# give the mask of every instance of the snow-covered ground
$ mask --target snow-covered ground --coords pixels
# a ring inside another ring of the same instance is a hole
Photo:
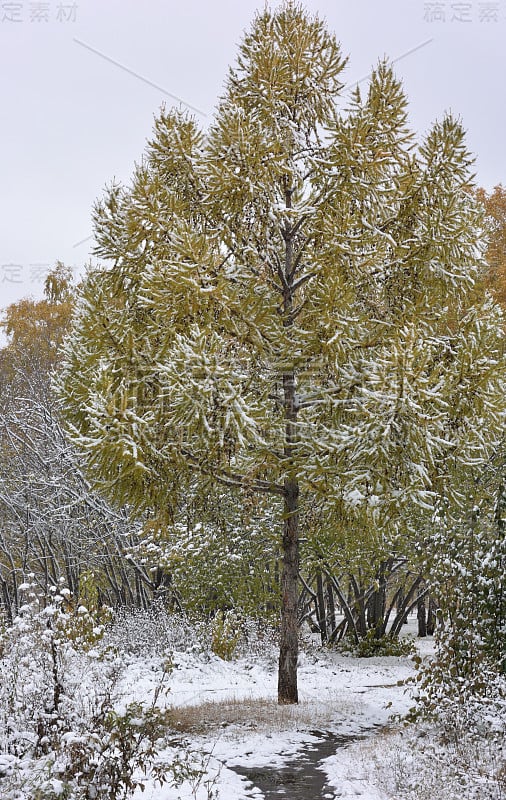
[[[261,772],[267,768],[282,770],[314,746],[325,732],[358,738],[336,750],[316,765],[324,773],[325,791],[321,794],[296,794],[306,800],[336,800],[400,800],[504,800],[506,768],[503,751],[497,752],[498,740],[444,741],[434,727],[423,722],[405,727],[400,720],[413,705],[411,677],[415,672],[411,657],[356,658],[316,647],[303,650],[299,662],[299,706],[279,708],[276,703],[276,670],[275,655],[224,662],[216,656],[206,657],[174,652],[174,667],[167,681],[169,689],[161,702],[171,706],[182,733],[162,755],[168,761],[181,752],[192,750],[199,775],[177,787],[161,786],[148,782],[144,792],[136,791],[135,800],[252,800],[266,797],[254,783],[236,772],[235,768]],[[129,665],[124,686],[126,700],[151,697],[161,676],[156,665],[136,662]],[[433,653],[432,639],[416,640],[417,651],[426,658]],[[411,620],[407,635],[413,634],[416,620]]]
[[[414,663],[411,657],[359,658],[339,653],[307,638],[300,652],[298,706],[277,706],[277,648],[262,629],[242,644],[242,655],[227,662],[211,652],[209,633],[163,613],[133,613],[117,620],[98,647],[79,652],[63,642],[57,669],[62,681],[58,717],[42,711],[55,692],[52,638],[47,639],[47,612],[19,620],[12,630],[0,662],[0,709],[4,723],[0,727],[0,800],[56,800],[97,797],[97,785],[106,793],[115,775],[122,778],[125,765],[148,766],[148,774],[139,771],[135,777],[145,785],[135,789],[134,800],[267,800],[282,796],[272,789],[281,773],[291,781],[285,800],[352,800],[504,800],[506,796],[506,755],[501,737],[506,729],[506,703],[485,707],[485,716],[491,716],[482,735],[477,724],[468,736],[465,713],[455,731],[423,721],[405,727],[400,720],[413,705]],[[415,642],[422,657],[430,657],[433,645],[430,638]],[[155,722],[151,734],[145,734],[151,708]],[[39,720],[44,720],[50,740],[39,733]],[[404,635],[413,635],[417,621],[412,619]],[[167,782],[155,780],[156,770]]]
[[[201,657],[177,652],[173,654],[173,669],[167,680],[168,693],[160,692],[159,703],[173,707],[182,727],[181,744],[195,752],[196,763],[205,769],[206,776],[177,787],[147,784],[144,793],[138,790],[134,800],[176,800],[183,798],[238,800],[263,797],[261,791],[234,771],[233,767],[284,767],[297,753],[318,740],[317,731],[346,735],[367,733],[373,737],[393,714],[404,715],[413,704],[406,681],[413,673],[412,659],[392,657],[356,658],[316,648],[302,651],[299,668],[299,704],[295,707],[278,707],[276,703],[276,665],[273,658],[242,659],[226,662],[215,656]],[[361,765],[361,752],[353,746],[339,751],[322,764],[329,785],[335,788],[335,797],[377,800],[386,796],[368,780]],[[150,699],[160,683],[160,670],[156,660],[149,663],[137,660],[128,667],[123,686],[125,703]],[[173,750],[163,752],[168,760],[182,750],[175,742]]]

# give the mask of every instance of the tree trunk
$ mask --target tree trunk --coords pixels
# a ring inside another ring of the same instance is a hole
[[[317,591],[316,593],[317,617],[319,630],[322,644],[326,644],[327,640],[326,607],[325,601],[323,577],[320,569],[317,571],[316,580]]]
[[[2,589],[3,603],[5,611],[4,611],[8,625],[12,627],[13,621],[13,604],[12,604],[8,585],[6,580],[0,577],[0,584]]]
[[[374,638],[381,639],[385,632],[386,587],[387,585],[385,574],[387,570],[387,562],[381,562],[376,578],[377,580],[377,587],[369,598],[368,605],[368,624],[370,629],[374,629]]]
[[[408,592],[402,596],[402,602],[398,601],[397,612],[390,629],[390,635],[394,637],[398,636],[403,625],[409,614],[416,607],[421,595],[424,597],[428,590],[419,590],[423,580],[422,576],[418,576],[412,584]]]
[[[365,593],[360,582],[360,585],[354,576],[350,574],[350,584],[353,590],[353,595],[352,606],[354,610],[354,614],[356,621],[356,631],[359,638],[365,637],[367,633],[366,606],[365,607],[364,597]]]
[[[284,436],[284,512],[283,521],[281,594],[280,649],[278,675],[278,704],[298,704],[297,673],[298,647],[298,606],[299,542],[299,485],[294,468],[293,460],[298,440],[298,406],[296,392],[296,382],[295,365],[283,372],[284,418],[285,427]],[[280,275],[282,279],[284,326],[287,331],[294,324],[293,311],[295,271],[294,246],[295,229],[287,222],[283,231],[285,246],[284,274]],[[292,190],[287,176],[285,187],[285,198],[286,208],[292,208]]]
[[[299,564],[299,485],[297,479],[291,472],[291,462],[294,446],[297,440],[297,411],[294,370],[283,375],[284,402],[285,408],[285,441],[284,452],[287,464],[287,474],[284,481],[284,503],[282,549],[281,600],[280,645],[278,676],[278,704],[298,704],[297,673],[298,649],[298,586]]]
[[[427,619],[426,610],[425,595],[418,599],[417,606],[418,631],[418,635],[421,639],[427,636]]]
[[[426,628],[427,635],[431,636],[434,635],[436,623],[436,613],[437,607],[435,602],[431,596],[429,596],[428,607],[427,623]]]
[[[328,571],[328,579],[332,584],[333,589],[338,597],[342,612],[345,618],[344,622],[336,626],[331,636],[330,641],[332,643],[339,637],[338,642],[349,631],[356,645],[359,641],[359,634],[355,612],[354,613],[353,597],[350,583],[348,587],[348,594],[346,597],[339,585],[339,581]]]
[[[285,482],[284,511],[284,525],[282,545],[283,555],[282,565],[281,586],[282,593],[281,605],[280,646],[278,678],[278,704],[289,704],[298,703],[297,674],[298,646],[298,634],[297,611],[299,559],[298,514],[298,503],[299,489],[297,481],[288,478]]]
[[[334,597],[332,585],[327,575],[326,586],[327,593],[328,611],[329,625],[330,631],[330,635],[332,635],[336,628],[336,617]]]

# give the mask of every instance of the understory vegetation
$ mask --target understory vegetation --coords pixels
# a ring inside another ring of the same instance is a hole
[[[70,592],[66,587],[55,587],[49,599],[38,596],[34,585],[25,584],[21,589],[24,601],[19,614],[0,636],[0,789],[3,800],[108,799],[130,797],[138,787],[142,788],[147,776],[159,786],[193,782],[196,786],[205,773],[203,756],[182,745],[177,753],[163,757],[169,742],[186,729],[194,732],[199,728],[195,722],[190,724],[191,714],[172,709],[169,702],[173,652],[178,651],[206,661],[216,650],[231,658],[226,633],[217,637],[215,624],[194,625],[177,614],[169,616],[162,607],[154,607],[148,611],[131,609],[108,614],[106,623],[99,622],[83,605],[74,610]],[[157,682],[148,699],[125,702],[124,677],[131,662],[145,663],[154,658],[157,666]],[[272,649],[273,639],[255,625],[247,624],[234,637],[234,649],[263,656]]]
[[[399,732],[394,729],[384,734],[381,741],[370,742],[360,748],[356,757],[372,784],[380,787],[388,798],[399,800],[489,800],[502,800],[506,795],[506,755],[504,751],[504,741],[506,733],[506,710],[504,700],[504,684],[501,688],[502,699],[496,698],[486,705],[472,706],[465,711],[454,707],[441,714],[439,721],[431,724],[419,723]]]

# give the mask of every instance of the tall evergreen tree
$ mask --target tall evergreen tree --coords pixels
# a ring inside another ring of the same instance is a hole
[[[390,67],[382,62],[373,73],[364,99],[357,90],[345,110],[338,110],[344,61],[334,35],[296,4],[289,1],[278,10],[259,13],[242,42],[212,124],[204,135],[189,115],[164,110],[156,120],[154,136],[128,188],[113,184],[95,208],[96,253],[108,264],[88,275],[64,361],[60,392],[73,437],[86,451],[91,474],[112,499],[154,512],[161,525],[171,525],[190,485],[205,492],[217,484],[238,492],[261,492],[279,500],[279,539],[282,553],[279,703],[297,703],[297,592],[300,514],[308,497],[325,504],[327,519],[358,516],[380,528],[399,526],[412,505],[431,510],[437,494],[453,497],[455,468],[485,459],[502,421],[504,368],[500,353],[503,335],[500,312],[478,287],[480,214],[468,191],[470,159],[459,122],[448,116],[434,126],[419,148],[407,125],[406,98]]]

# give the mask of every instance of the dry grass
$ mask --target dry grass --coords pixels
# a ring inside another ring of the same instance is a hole
[[[178,732],[200,734],[214,729],[236,726],[248,729],[264,729],[268,731],[282,731],[298,729],[317,729],[329,723],[348,710],[341,704],[338,710],[329,708],[328,704],[319,704],[312,701],[301,702],[297,705],[278,705],[273,698],[259,698],[255,699],[229,699],[221,701],[207,701],[200,704],[180,707],[171,707],[168,713],[168,720],[171,727]]]

